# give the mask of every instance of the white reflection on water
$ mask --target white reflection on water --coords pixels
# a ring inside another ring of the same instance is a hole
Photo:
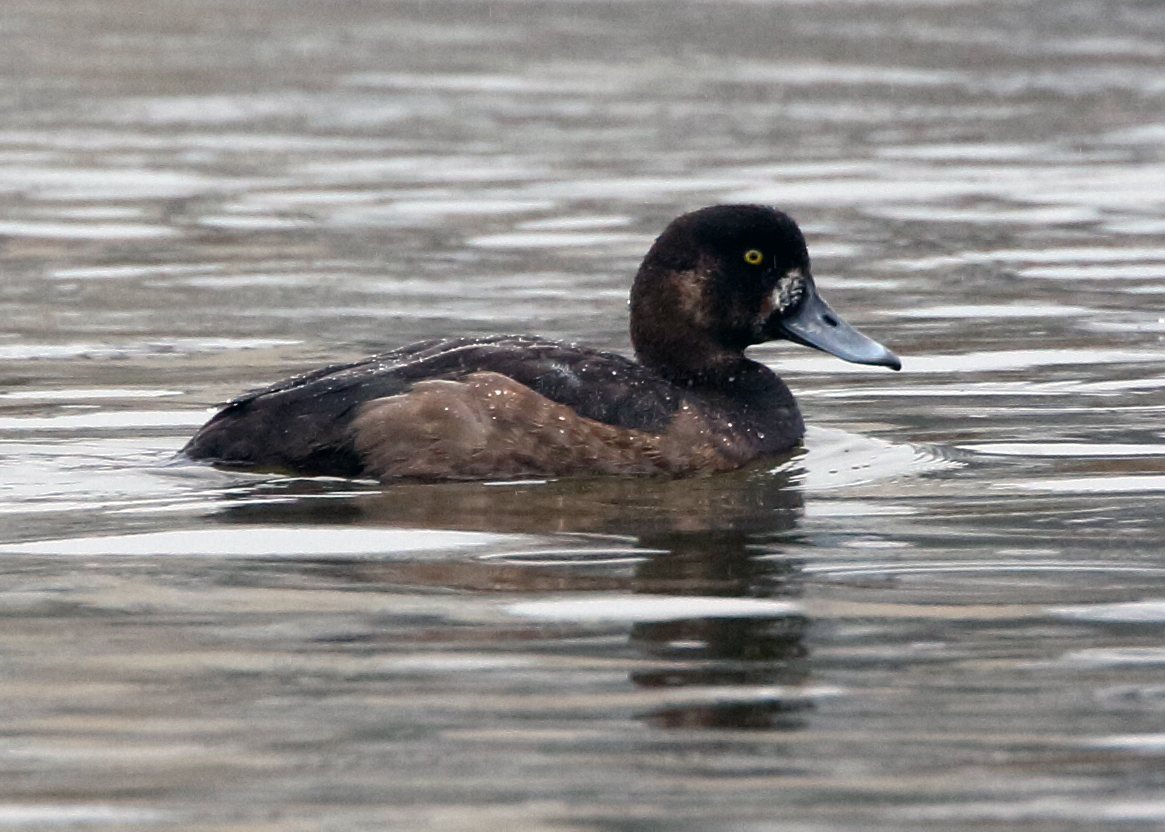
[[[314,526],[292,527],[249,527],[227,529],[197,529],[138,534],[75,538],[0,545],[0,553],[75,556],[94,556],[107,555],[255,557],[320,558],[451,551],[457,549],[521,544],[530,540],[522,536],[423,529],[330,528]]]
[[[141,132],[136,126],[121,130],[94,128],[77,129],[69,126],[62,126],[51,131],[0,129],[0,147],[32,145],[66,151],[185,150],[189,149],[281,152],[359,151],[390,150],[399,145],[389,140],[366,137],[219,131],[213,132],[183,131],[159,133]],[[98,180],[107,181],[119,177],[128,177],[134,183],[185,185],[202,187],[208,180],[195,174],[112,168],[95,170],[85,169]],[[13,173],[18,181],[54,184],[67,181],[74,169],[46,168],[31,172],[24,170]],[[151,189],[143,192],[144,196],[173,194],[163,189],[159,191]],[[55,155],[45,154],[37,159],[57,159]]]
[[[508,605],[506,611],[516,616],[559,621],[591,621],[656,622],[702,618],[737,618],[778,617],[805,614],[803,606],[795,602],[753,598],[730,598],[693,596],[625,595],[598,597],[592,595],[585,598],[570,598],[539,601],[529,601]]]
[[[174,236],[178,233],[175,229],[165,226],[125,223],[72,222],[14,221],[0,221],[0,234],[18,237],[32,237],[81,240],[120,240],[153,239]]]
[[[1089,457],[1165,456],[1165,445],[1145,444],[1092,443],[1046,442],[1044,443],[984,443],[960,445],[960,448],[980,453],[1010,456]]]
[[[17,167],[0,167],[0,189],[17,190],[43,199],[60,200],[110,200],[180,198],[211,190],[223,190],[243,183],[228,178],[202,176],[193,172],[128,168],[93,168],[37,167],[24,165]]]
[[[471,156],[411,156],[379,157],[313,162],[303,165],[299,172],[303,184],[375,182],[382,186],[389,182],[451,182],[455,183],[538,180],[550,173],[544,168],[533,165],[526,159],[493,155]]]
[[[153,264],[146,266],[129,266],[123,265],[90,267],[54,268],[47,270],[44,276],[51,279],[66,280],[87,280],[130,279],[166,275],[201,274],[222,270],[222,266],[218,264],[199,263],[201,264]]]
[[[35,803],[0,803],[0,825],[19,827],[31,826],[40,827],[52,825],[58,828],[77,825],[140,824],[176,820],[176,813],[153,809],[103,804],[65,803],[40,804]]]
[[[1016,487],[1028,490],[1055,493],[1077,493],[1090,494],[1156,492],[1165,491],[1165,475],[1149,475],[1081,477],[1032,480],[1017,480],[1012,484]]]
[[[249,216],[241,214],[223,214],[199,217],[199,224],[206,227],[228,230],[252,231],[275,230],[289,230],[306,228],[314,226],[309,221],[300,219],[290,219],[258,215],[254,216]]]
[[[1092,265],[1082,266],[1034,267],[1020,270],[1020,275],[1024,277],[1071,280],[1112,280],[1135,279],[1158,279],[1165,278],[1165,257],[1162,262],[1155,265],[1096,266]]]
[[[908,505],[897,505],[879,501],[870,501],[850,499],[832,499],[827,501],[821,500],[812,501],[805,506],[805,516],[809,518],[826,517],[837,517],[841,518],[905,516],[918,514],[922,508]]]
[[[0,393],[0,401],[62,401],[67,402],[81,400],[108,399],[144,399],[182,395],[183,391],[171,390],[116,388],[69,388],[53,390],[22,390]]]
[[[848,577],[882,575],[886,576],[916,574],[985,573],[1027,572],[1078,573],[1120,573],[1154,575],[1165,575],[1165,567],[1114,564],[1110,563],[1026,558],[1017,560],[978,559],[972,562],[962,561],[913,561],[901,563],[876,562],[871,559],[858,562],[832,562],[806,567],[807,572],[835,577]]]
[[[876,151],[879,157],[891,159],[915,159],[935,161],[1047,161],[1050,156],[1055,156],[1060,149],[1053,143],[1009,144],[983,142],[979,143],[919,144],[911,146],[886,147]]]
[[[1151,261],[1165,262],[1165,248],[1115,245],[1110,247],[1092,246],[1050,247],[1038,249],[1002,249],[979,251],[968,251],[955,255],[888,261],[883,266],[888,269],[940,269],[964,264],[985,263],[1066,263],[1070,264]]]
[[[122,358],[131,356],[154,355],[178,353],[196,353],[251,349],[266,349],[274,347],[298,344],[299,340],[207,337],[203,338],[168,338],[152,339],[147,343],[105,344],[80,343],[64,344],[21,344],[0,346],[0,360],[16,361],[42,359],[94,358]]]
[[[1117,748],[1156,754],[1165,752],[1165,734],[1146,733],[1148,734],[1120,735],[1089,738],[1082,740],[1082,745],[1090,747]]]
[[[131,411],[97,410],[85,413],[48,416],[24,416],[0,417],[0,430],[19,432],[32,431],[73,431],[81,429],[106,430],[164,427],[195,427],[201,425],[211,415],[211,411],[159,411],[135,410]]]
[[[1154,362],[1162,361],[1161,352],[1102,348],[1090,349],[1036,349],[995,350],[960,354],[901,355],[904,370],[912,374],[925,373],[957,373],[1007,371],[1064,365],[1085,365]],[[879,372],[878,368],[847,364],[840,366],[835,358],[797,353],[797,357],[781,358],[778,367],[785,371],[859,374]]]
[[[1085,665],[1114,666],[1160,665],[1165,663],[1165,647],[1126,647],[1124,648],[1092,648],[1068,652],[1061,657],[1061,661],[1072,664]]]
[[[905,386],[877,386],[877,396],[882,399],[895,398],[1004,397],[1061,397],[1084,393],[1114,393],[1165,388],[1165,377],[1151,377],[1088,382],[1069,379],[1050,381],[996,381],[974,382],[959,380],[944,384],[913,384]],[[869,398],[869,391],[863,388],[837,387],[816,389],[809,391],[798,391],[798,398],[847,399]]]
[[[1114,604],[1100,604],[1056,607],[1049,610],[1050,614],[1078,620],[1119,623],[1165,623],[1165,600],[1156,599]]]
[[[411,199],[398,201],[384,206],[371,207],[333,214],[333,221],[341,223],[352,222],[356,224],[375,224],[378,220],[389,221],[410,217],[430,222],[443,216],[473,215],[478,214],[489,215],[551,210],[555,203],[545,200],[485,199],[474,200],[460,199]]]
[[[471,238],[467,241],[468,245],[484,248],[547,248],[613,245],[631,247],[639,251],[651,243],[651,238],[643,235],[609,232],[529,231],[525,232],[483,236]]]
[[[840,64],[836,63],[742,62],[727,70],[712,73],[736,82],[755,83],[776,83],[809,86],[824,84],[843,84],[847,86],[883,86],[924,87],[947,86],[965,82],[970,76],[963,72],[947,70],[931,70],[905,66],[897,67]]]
[[[892,814],[905,820],[918,821],[979,822],[1001,821],[1012,823],[1036,823],[1047,820],[1065,821],[1075,823],[1096,823],[1106,821],[1156,821],[1165,819],[1165,801],[1138,801],[1095,799],[1091,800],[1066,797],[1044,797],[1026,800],[964,803],[950,803],[896,810]]]
[[[415,653],[387,658],[381,664],[381,669],[394,673],[445,673],[510,672],[537,666],[537,660],[528,656],[507,656],[490,653],[471,654],[461,653]]]
[[[876,210],[877,215],[891,219],[928,222],[1035,225],[1091,222],[1101,217],[1101,211],[1085,206],[1059,207],[1003,208],[996,206],[985,206],[981,208],[946,208],[929,205],[916,207],[908,206],[879,206]]]
[[[632,223],[634,218],[624,215],[576,215],[570,216],[523,222],[517,227],[524,231],[546,232],[577,231],[604,228],[622,227]]]
[[[913,307],[896,310],[892,313],[895,317],[910,318],[966,319],[975,320],[986,318],[1026,318],[1075,317],[1088,314],[1091,310],[1085,307],[1053,304],[1027,303],[1014,303],[1010,304],[951,304],[936,306]]]
[[[614,77],[608,76],[602,79],[594,76],[585,78],[571,77],[533,77],[514,75],[435,73],[431,74],[409,73],[360,73],[341,78],[341,83],[350,86],[409,90],[435,90],[465,92],[506,92],[558,94],[584,92],[613,92],[617,89]]]

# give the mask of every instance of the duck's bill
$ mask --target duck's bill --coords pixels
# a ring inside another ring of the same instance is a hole
[[[864,335],[841,319],[817,293],[811,285],[807,294],[797,310],[775,322],[783,337],[798,343],[824,351],[846,361],[862,364],[885,366],[895,370],[901,370],[901,362],[897,356],[883,345]]]

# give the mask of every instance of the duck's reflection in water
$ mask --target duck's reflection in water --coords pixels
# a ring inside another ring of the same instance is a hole
[[[475,483],[395,486],[365,493],[328,494],[329,485],[318,481],[287,481],[249,490],[243,501],[221,513],[222,521],[236,523],[317,523],[468,530],[501,533],[582,535],[582,545],[445,558],[402,558],[316,563],[311,567],[343,580],[470,591],[542,594],[617,593],[630,611],[630,642],[640,655],[629,678],[640,692],[657,694],[641,716],[661,727],[795,728],[808,702],[801,690],[808,680],[807,619],[791,605],[774,604],[753,615],[747,607],[705,614],[708,599],[793,599],[800,593],[798,564],[780,555],[780,544],[794,532],[802,511],[802,496],[785,475],[755,471],[693,480],[609,479],[487,485]],[[635,610],[637,599],[649,599],[670,598],[666,618]],[[692,599],[690,618],[685,613],[685,599]],[[555,625],[570,625],[567,613]]]
[[[783,612],[775,614],[685,618],[635,623],[631,630],[631,641],[647,655],[659,661],[659,666],[631,673],[631,680],[642,689],[689,689],[689,695],[650,710],[645,717],[662,727],[710,727],[763,728],[796,727],[807,700],[795,690],[808,680],[809,666],[805,637],[808,621],[800,612]],[[636,573],[644,592],[653,586],[670,585],[682,595],[790,599],[799,594],[799,572],[793,562],[770,555],[750,544],[749,536],[736,532],[675,533],[643,541],[664,552],[643,561]]]

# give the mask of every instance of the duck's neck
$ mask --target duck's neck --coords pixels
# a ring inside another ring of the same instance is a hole
[[[645,341],[633,337],[637,357],[641,363],[675,384],[686,386],[725,388],[733,386],[752,374],[759,365],[748,359],[740,351],[726,350],[700,332],[670,332],[666,338],[655,338]]]
[[[749,380],[758,370],[771,371],[743,356],[744,344],[739,347],[727,346],[713,337],[702,324],[705,307],[700,276],[694,273],[682,274],[676,280],[656,280],[641,271],[631,292],[630,337],[639,361],[665,378],[679,385],[718,388],[724,389]]]

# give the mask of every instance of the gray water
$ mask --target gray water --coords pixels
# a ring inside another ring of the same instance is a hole
[[[0,17],[0,687],[0,829],[705,831],[1159,829],[1165,822],[1165,9],[1155,2],[379,2],[283,0],[6,0]],[[788,344],[753,349],[789,381],[811,426],[804,452],[727,476],[675,482],[610,480],[402,486],[224,473],[173,458],[218,401],[300,370],[439,335],[529,332],[626,351],[626,291],[640,255],[670,217],[705,204],[742,200],[778,204],[803,224],[822,291],[840,313],[903,356],[902,373],[853,366]]]

